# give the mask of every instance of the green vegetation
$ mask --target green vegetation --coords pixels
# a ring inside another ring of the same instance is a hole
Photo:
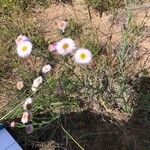
[[[113,11],[118,9],[119,8],[124,6],[124,1],[122,0],[86,0],[90,6],[94,7],[94,9],[101,13],[105,12],[106,11],[112,12]]]

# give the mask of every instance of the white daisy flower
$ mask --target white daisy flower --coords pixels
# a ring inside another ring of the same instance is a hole
[[[21,57],[25,57],[29,56],[32,50],[32,43],[29,41],[22,41],[21,43],[17,45],[17,54]]]
[[[46,73],[50,71],[52,67],[50,66],[52,65],[47,64],[49,65],[44,65],[46,66],[42,67],[42,73]]]
[[[23,82],[21,81],[17,82],[17,85],[16,86],[18,90],[21,90],[24,86]]]
[[[25,124],[31,121],[33,117],[33,116],[31,111],[27,111],[23,113],[21,120],[22,123]]]
[[[58,25],[58,29],[62,31],[63,32],[65,32],[65,30],[68,24],[66,21],[61,21]]]
[[[40,75],[39,77],[35,78],[33,82],[32,87],[35,87],[36,88],[42,83],[43,79]]]
[[[27,126],[26,124],[26,132],[27,134],[31,134],[34,130],[34,128],[32,124],[28,124]]]
[[[32,108],[32,102],[33,102],[31,98],[27,98],[26,101],[25,101],[23,106],[24,110],[31,110]]]
[[[70,38],[63,38],[62,40],[58,41],[56,45],[56,49],[58,53],[59,54],[64,56],[68,54],[73,52],[74,49],[75,51],[76,46],[74,41]]]
[[[29,41],[29,38],[24,35],[19,35],[15,41],[16,43],[16,45],[18,45],[24,41]]]
[[[74,56],[75,62],[79,64],[86,64],[90,62],[92,58],[92,54],[90,50],[83,48],[81,48],[77,50]]]

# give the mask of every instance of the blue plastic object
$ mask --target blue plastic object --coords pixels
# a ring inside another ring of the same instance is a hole
[[[0,124],[0,150],[23,150],[20,145],[19,145],[15,139],[9,132],[5,126],[4,124]]]

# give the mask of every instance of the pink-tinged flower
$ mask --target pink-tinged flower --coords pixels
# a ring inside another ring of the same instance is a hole
[[[34,129],[33,125],[32,124],[28,124],[27,126],[26,124],[26,133],[29,134],[33,133]]]
[[[58,29],[62,31],[63,32],[65,32],[65,30],[68,24],[66,21],[61,21],[58,25]]]
[[[16,126],[16,122],[14,121],[13,120],[10,124],[11,129],[12,128],[15,128]]]
[[[26,111],[28,112],[24,112],[22,116],[21,121],[24,125],[25,124],[31,121],[33,117],[32,112],[30,111]]]
[[[21,81],[17,82],[17,85],[16,86],[18,90],[21,90],[24,86],[23,82]]]
[[[15,41],[16,43],[16,45],[18,45],[24,41],[29,41],[29,38],[23,35],[19,35]]]
[[[32,109],[32,101],[33,103],[32,98],[31,99],[30,97],[26,99],[23,105],[24,110],[28,110],[27,111]]]
[[[70,38],[65,38],[61,39],[61,40],[57,42],[56,47],[57,52],[59,55],[63,55],[64,56],[68,54],[70,54],[76,49],[76,45],[74,41],[75,40],[73,40]]]
[[[54,44],[50,44],[48,48],[49,51],[52,52],[56,51],[56,43],[52,43]]]

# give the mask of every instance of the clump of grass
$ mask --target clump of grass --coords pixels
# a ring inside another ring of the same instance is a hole
[[[101,14],[106,11],[109,11],[110,12],[115,10],[123,6],[123,0],[85,0],[88,2],[89,6],[95,7],[94,8],[94,9],[101,13]]]
[[[8,13],[6,14],[13,12],[15,9],[22,12],[27,13],[31,12],[32,11],[32,7],[33,8],[37,5],[44,6],[42,7],[47,7],[50,2],[47,0],[37,0],[33,1],[27,0],[3,0],[1,1],[0,2],[1,8],[3,13]]]
[[[63,0],[59,1],[61,0],[56,0],[57,2],[61,2],[65,4],[72,4],[73,0]]]
[[[91,50],[94,55],[100,54],[102,49],[101,45],[95,41],[87,40],[84,45],[86,48]]]

